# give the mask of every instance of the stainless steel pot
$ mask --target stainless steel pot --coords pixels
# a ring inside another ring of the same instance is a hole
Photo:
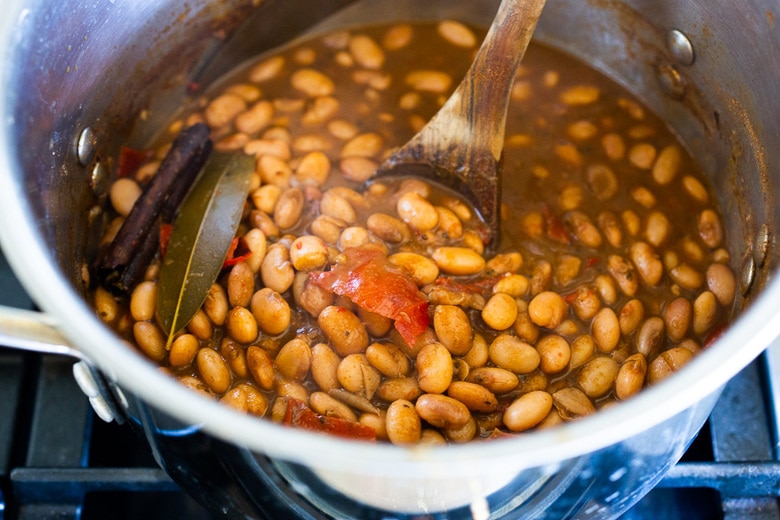
[[[207,82],[228,66],[287,38],[348,1],[309,2],[229,0],[181,4],[159,0],[113,0],[105,2],[10,0],[0,21],[1,84],[0,101],[0,240],[13,268],[45,315],[4,313],[0,324],[5,345],[44,348],[67,343],[98,367],[108,384],[105,397],[145,431],[162,466],[187,490],[225,517],[249,516],[282,481],[308,499],[301,515],[358,516],[357,504],[412,514],[450,510],[453,517],[608,518],[617,516],[644,495],[676,461],[705,420],[722,386],[780,335],[780,281],[772,279],[777,259],[775,240],[780,218],[774,199],[780,176],[780,120],[774,110],[776,85],[780,84],[780,36],[774,23],[778,5],[768,1],[742,2],[738,10],[726,1],[549,0],[537,30],[536,38],[581,57],[628,87],[671,124],[702,165],[720,197],[743,296],[738,319],[722,337],[677,375],[623,404],[577,422],[514,439],[441,448],[411,449],[345,441],[294,430],[243,416],[183,388],[121,342],[97,318],[84,300],[84,272],[93,250],[93,230],[100,221],[99,205],[119,143],[149,135],[192,81]],[[497,7],[494,1],[430,2],[365,0],[341,15],[338,25],[369,16],[378,19],[450,17],[487,23]],[[262,11],[247,39],[224,40],[253,11]],[[144,124],[132,126],[142,110],[149,116]]]

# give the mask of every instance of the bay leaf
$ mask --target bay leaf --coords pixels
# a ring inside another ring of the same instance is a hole
[[[241,154],[215,153],[210,157],[199,177],[179,209],[167,246],[159,276],[157,310],[157,320],[168,335],[168,349],[175,334],[186,326],[204,302],[211,286],[218,276],[229,250],[242,216],[255,163],[254,157]]]

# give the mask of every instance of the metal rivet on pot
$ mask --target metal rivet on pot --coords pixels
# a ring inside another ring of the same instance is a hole
[[[96,196],[100,198],[104,195],[108,187],[109,179],[109,175],[108,168],[102,163],[97,163],[92,170],[90,178],[90,186]]]
[[[692,65],[695,59],[695,53],[691,42],[685,34],[677,29],[672,29],[667,35],[667,45],[672,55],[678,64],[683,65]]]
[[[759,230],[756,241],[754,252],[754,257],[756,265],[759,268],[763,267],[765,261],[768,255],[771,240],[768,224],[763,224]]]
[[[739,282],[742,295],[746,297],[754,281],[756,269],[755,262],[753,255],[746,255],[743,260],[740,270]]]
[[[84,128],[79,136],[76,147],[76,152],[79,163],[83,166],[87,166],[91,162],[95,155],[96,138],[94,132],[90,127]]]
[[[685,81],[677,69],[672,64],[663,64],[658,67],[658,80],[664,92],[670,97],[674,99],[680,99],[684,96],[686,85]]]

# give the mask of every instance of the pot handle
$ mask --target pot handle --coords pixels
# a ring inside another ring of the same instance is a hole
[[[121,391],[108,383],[94,365],[82,352],[71,346],[66,338],[57,330],[55,320],[45,313],[0,305],[0,347],[7,347],[36,353],[68,356],[78,360],[73,366],[73,376],[79,386],[88,398],[97,416],[107,422],[114,420],[121,424],[125,418],[117,401],[122,401]]]

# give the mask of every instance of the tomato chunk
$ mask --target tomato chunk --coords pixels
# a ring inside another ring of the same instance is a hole
[[[381,251],[370,248],[350,248],[343,251],[342,259],[328,271],[310,273],[310,280],[324,289],[349,298],[356,304],[366,310],[394,320],[394,326],[409,345],[413,345],[417,337],[426,330],[430,321],[427,299],[422,295],[409,275],[389,263]]]
[[[289,398],[283,421],[285,425],[298,427],[312,431],[320,432],[352,439],[376,440],[376,432],[371,428],[362,424],[331,416],[320,415],[316,413],[308,407],[300,400]]]
[[[121,147],[117,163],[117,177],[126,177],[135,173],[138,169],[151,155],[149,151],[136,150],[125,146]]]
[[[247,259],[252,253],[252,252],[243,236],[234,238],[228,251],[227,257],[223,264],[222,269],[227,268]]]

